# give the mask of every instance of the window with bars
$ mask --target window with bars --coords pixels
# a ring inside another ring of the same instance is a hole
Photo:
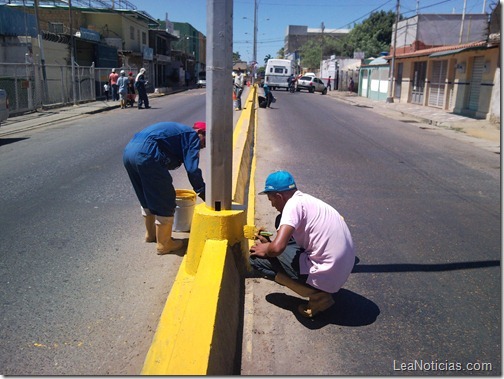
[[[55,22],[49,22],[48,28],[50,33],[63,33],[64,30],[63,23]]]

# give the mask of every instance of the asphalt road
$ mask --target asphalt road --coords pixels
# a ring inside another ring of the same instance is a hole
[[[289,170],[294,176],[299,189],[322,199],[335,207],[345,218],[353,235],[358,261],[348,282],[335,297],[336,305],[315,320],[306,320],[296,315],[295,310],[302,299],[286,288],[262,278],[247,278],[242,369],[244,375],[437,375],[455,374],[501,375],[501,267],[500,156],[425,128],[421,124],[400,122],[359,107],[349,105],[319,94],[276,92],[275,109],[259,109],[256,188],[261,189],[268,174],[279,169]],[[265,197],[257,196],[256,225],[274,229],[273,223],[276,212]]]
[[[151,342],[157,323],[182,257],[177,255],[157,256],[154,244],[143,243],[144,228],[139,206],[122,163],[122,151],[134,133],[155,122],[174,121],[190,124],[205,117],[205,90],[195,90],[151,100],[152,110],[118,109],[6,137],[0,139],[0,222],[1,226],[0,263],[0,302],[1,312],[0,347],[0,373],[4,375],[138,375]],[[184,169],[174,171],[175,188],[191,188]],[[202,153],[202,166],[206,162]]]

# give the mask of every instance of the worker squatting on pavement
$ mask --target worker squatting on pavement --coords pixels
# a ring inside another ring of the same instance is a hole
[[[124,149],[123,162],[142,208],[146,229],[145,242],[157,242],[157,253],[160,255],[179,250],[183,247],[183,241],[172,239],[172,230],[176,205],[176,193],[169,170],[175,170],[183,163],[192,187],[201,199],[205,200],[205,185],[199,165],[199,152],[206,146],[206,124],[202,122],[196,122],[193,127],[173,122],[160,122],[146,128],[135,135]]]
[[[280,212],[276,222],[277,234],[275,239],[271,242],[260,234],[256,237],[259,241],[250,250],[250,263],[253,268],[268,276],[273,277],[278,283],[286,286],[301,296],[310,298],[308,304],[300,305],[298,310],[303,317],[312,317],[335,304],[331,294],[337,292],[346,282],[353,268],[355,261],[354,247],[350,232],[343,218],[336,209],[317,198],[299,191],[292,175],[285,171],[277,171],[267,177],[264,190],[259,194],[266,194],[272,206]]]

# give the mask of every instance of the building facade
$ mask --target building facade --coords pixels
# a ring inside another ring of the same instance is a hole
[[[81,6],[88,2],[78,1],[79,7],[58,3],[24,0],[11,0],[8,4],[0,5],[0,84],[8,90],[12,113],[35,109],[43,104],[70,103],[77,101],[88,101],[103,96],[103,84],[107,81],[112,67],[136,74],[142,67],[146,69],[149,82],[147,90],[152,93],[156,88],[183,85],[185,72],[190,70],[193,76],[206,69],[206,37],[187,24],[180,30],[176,31],[168,20],[163,22],[155,19],[144,11],[137,10],[132,4],[124,8],[113,0],[89,1],[89,7]],[[180,41],[183,34],[187,53],[172,48],[172,43]],[[77,92],[72,88],[75,82],[78,86]],[[122,9],[114,9],[117,4]],[[96,7],[91,7],[92,2]]]
[[[287,25],[284,41],[284,52],[285,58],[295,60],[299,63],[300,58],[299,53],[299,49],[306,43],[311,40],[319,41],[323,38],[329,37],[332,38],[339,39],[347,35],[350,31],[350,29],[328,29],[323,27],[319,28],[309,28],[308,26],[292,25]]]
[[[480,119],[496,120],[500,118],[500,109],[494,105],[500,102],[500,89],[498,85],[500,76],[500,28],[498,33],[489,34],[489,16],[484,14],[470,15],[421,15],[399,22],[396,45],[391,47],[390,55],[381,58],[370,64],[362,66],[359,80],[361,84],[359,95],[379,100],[387,99],[390,94],[394,101],[421,105]],[[395,64],[392,71],[390,64]]]

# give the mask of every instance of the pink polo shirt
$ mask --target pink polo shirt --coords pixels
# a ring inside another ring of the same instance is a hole
[[[296,242],[305,251],[300,256],[300,274],[308,274],[307,283],[326,292],[335,293],[342,287],[347,280],[353,268],[355,261],[354,247],[350,232],[344,220],[338,212],[328,204],[312,196],[298,190],[287,202],[283,210],[280,225],[289,225],[295,228],[293,235]]]

